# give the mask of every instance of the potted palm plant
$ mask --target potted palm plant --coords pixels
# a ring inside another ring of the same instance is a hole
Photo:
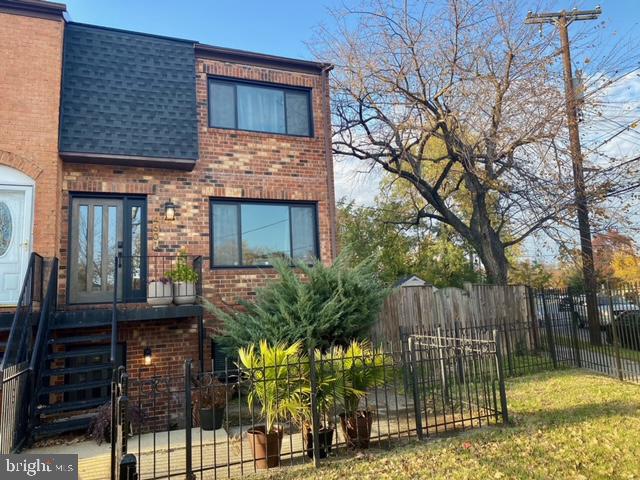
[[[185,304],[193,304],[196,299],[196,290],[195,285],[198,280],[198,273],[192,267],[188,265],[188,259],[186,250],[182,249],[179,254],[174,268],[165,274],[173,283],[173,289],[174,303],[178,305]]]
[[[314,349],[316,386],[316,404],[320,419],[318,434],[319,446],[318,450],[320,458],[325,458],[330,454],[332,446],[335,428],[331,417],[336,405],[343,403],[346,386],[345,377],[339,363],[326,354],[322,354],[320,350]],[[313,424],[311,402],[311,384],[305,390],[309,390],[309,395],[302,395],[303,404],[298,418],[302,431],[307,455],[313,459]],[[305,373],[304,377],[309,379],[310,375]]]
[[[308,390],[303,375],[308,369],[306,365],[308,360],[303,354],[300,341],[290,346],[281,343],[271,346],[262,340],[258,346],[254,345],[239,349],[239,367],[250,384],[247,399],[251,411],[256,402],[260,404],[260,414],[266,423],[247,430],[247,436],[257,469],[273,468],[279,466],[283,431],[279,423],[299,414],[301,408],[303,395],[308,395]]]
[[[342,403],[344,410],[340,415],[341,428],[348,447],[354,449],[358,448],[365,449],[369,447],[369,443],[373,418],[373,413],[367,409],[360,409],[360,402],[367,394],[369,389],[384,385],[385,381],[390,380],[393,374],[390,363],[382,352],[373,348],[369,342],[352,341],[347,348],[339,347],[334,348],[329,354],[337,368],[343,371],[345,388]]]
[[[171,281],[168,277],[161,277],[156,280],[150,280],[148,284],[147,303],[153,306],[163,306],[171,304],[173,301],[173,291]]]

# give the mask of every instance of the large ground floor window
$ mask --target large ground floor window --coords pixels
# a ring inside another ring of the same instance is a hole
[[[268,266],[271,258],[278,257],[300,260],[311,262],[319,257],[317,217],[316,203],[290,202],[239,201],[223,199],[213,199],[211,203],[211,265],[215,267]]]
[[[121,254],[122,260],[118,274],[118,298],[130,301],[145,301],[146,294],[146,198],[138,197],[73,195],[71,200],[70,221],[69,278],[69,303],[96,303],[109,302],[113,300],[116,279],[115,270],[115,257]]]

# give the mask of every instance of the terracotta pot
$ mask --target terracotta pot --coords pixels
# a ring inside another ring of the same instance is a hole
[[[261,425],[248,430],[247,436],[252,452],[255,463],[257,469],[261,469],[274,468],[280,466],[280,454],[283,435],[283,430],[279,428],[266,434],[266,427]]]
[[[154,306],[165,306],[171,304],[173,301],[173,289],[172,284],[168,282],[164,283],[159,281],[153,281],[148,283],[147,302],[148,304]]]
[[[326,458],[331,452],[332,444],[333,440],[334,428],[330,427],[323,427],[318,431],[319,443],[319,458]],[[309,458],[313,458],[313,437],[312,430],[306,426],[303,431],[306,448],[306,453]]]
[[[195,284],[192,282],[184,282],[181,281],[173,283],[173,292],[174,300],[173,300],[176,305],[191,304],[195,303],[196,297],[196,293]]]
[[[342,431],[346,441],[347,447],[353,449],[359,448],[364,449],[368,448],[370,439],[373,416],[371,412],[361,410],[349,415],[340,414],[340,420]]]

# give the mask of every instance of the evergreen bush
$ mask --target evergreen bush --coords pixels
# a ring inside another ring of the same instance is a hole
[[[323,350],[335,345],[347,346],[351,340],[365,337],[377,317],[389,290],[377,276],[375,257],[353,264],[351,254],[345,250],[330,267],[319,262],[309,265],[301,261],[292,263],[283,259],[273,259],[272,264],[279,277],[257,291],[255,301],[239,301],[240,308],[232,310],[223,310],[205,301],[205,306],[223,322],[223,333],[217,340],[228,352],[235,353],[239,348],[257,344],[264,339],[271,345],[279,343],[291,344],[302,340],[307,347],[312,346]]]

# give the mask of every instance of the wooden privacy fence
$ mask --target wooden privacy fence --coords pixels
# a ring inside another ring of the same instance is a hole
[[[380,316],[372,331],[372,337],[379,341],[400,341],[400,330],[411,331],[431,331],[438,328],[451,329],[457,325],[462,328],[477,327],[498,327],[507,325],[530,325],[533,318],[527,286],[505,286],[465,284],[464,289],[454,288],[437,289],[431,286],[411,287],[401,287],[393,291],[385,301]]]

